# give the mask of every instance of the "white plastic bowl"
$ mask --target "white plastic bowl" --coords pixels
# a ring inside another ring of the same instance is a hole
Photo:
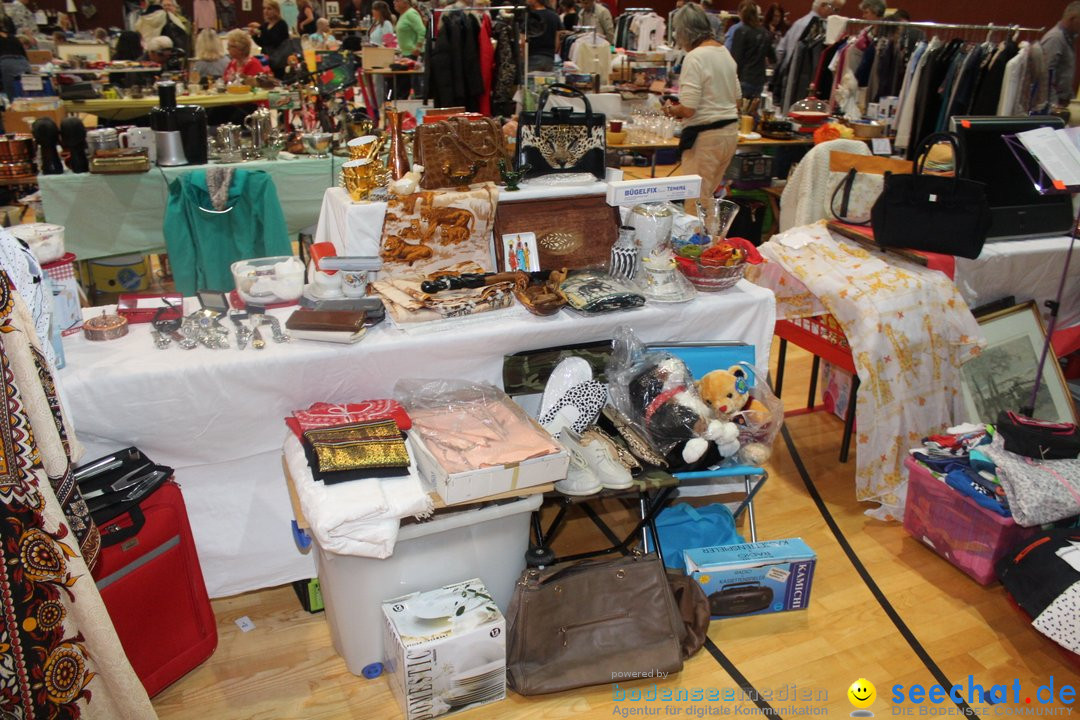
[[[28,244],[40,264],[45,264],[59,259],[65,254],[64,235],[65,230],[64,226],[46,223],[27,223],[9,228],[11,233]]]
[[[296,256],[275,256],[237,261],[230,266],[238,294],[245,304],[267,305],[292,302],[298,300],[303,291],[305,271],[303,263]]]

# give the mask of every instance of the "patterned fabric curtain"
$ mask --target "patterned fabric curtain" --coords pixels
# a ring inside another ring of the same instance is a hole
[[[0,687],[0,716],[29,720],[33,718],[153,718],[157,715],[123,651],[88,568],[96,559],[101,540],[75,485],[71,471],[72,459],[82,451],[67,426],[49,369],[42,356],[28,307],[11,287],[7,274],[0,270],[0,502]]]

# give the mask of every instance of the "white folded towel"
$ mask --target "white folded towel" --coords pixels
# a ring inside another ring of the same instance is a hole
[[[316,540],[323,549],[340,554],[367,557],[385,558],[392,555],[401,518],[410,516],[425,517],[433,511],[433,502],[425,490],[412,462],[407,475],[388,478],[370,478],[328,485],[314,479],[299,439],[290,431],[284,442],[283,449],[286,465],[293,480],[303,514]]]

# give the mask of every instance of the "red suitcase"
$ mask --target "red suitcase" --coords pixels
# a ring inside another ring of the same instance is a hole
[[[202,576],[182,495],[178,485],[170,479],[126,513],[102,525],[103,548],[93,575],[129,660],[149,695],[153,696],[208,658],[217,646],[216,623]]]

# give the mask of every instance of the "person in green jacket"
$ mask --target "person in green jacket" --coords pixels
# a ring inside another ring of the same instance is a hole
[[[394,7],[399,17],[395,29],[398,47],[403,56],[419,61],[423,55],[425,47],[426,28],[420,14],[414,7],[410,0],[394,0]],[[408,75],[394,77],[393,88],[398,94],[397,99],[404,99],[408,97],[412,87],[412,76]]]

